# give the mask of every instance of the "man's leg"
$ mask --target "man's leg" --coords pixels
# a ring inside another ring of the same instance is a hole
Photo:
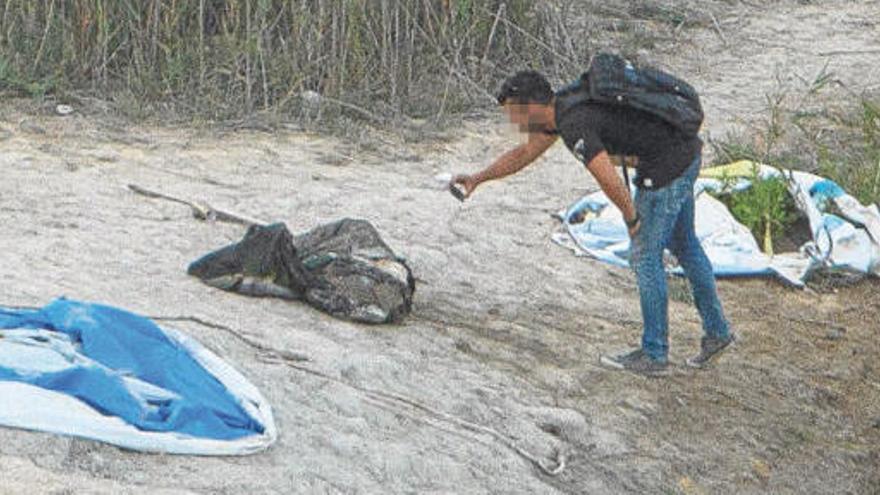
[[[703,250],[695,231],[695,201],[693,193],[693,184],[699,169],[699,162],[686,172],[685,176],[689,181],[690,194],[682,200],[682,209],[676,222],[670,243],[670,249],[677,257],[690,283],[695,304],[700,314],[704,331],[700,353],[686,361],[689,366],[701,367],[707,364],[731,344],[735,339],[724,316],[718,295],[711,263]]]
[[[645,374],[660,374],[666,369],[668,362],[668,315],[667,282],[663,262],[663,252],[670,239],[680,207],[675,200],[675,191],[680,178],[663,188],[651,191],[637,190],[635,200],[636,208],[641,218],[641,226],[631,242],[630,265],[635,272],[638,286],[643,323],[642,347],[635,351],[615,356],[603,356],[599,362],[607,366]]]
[[[724,317],[722,308],[718,295],[712,266],[701,245],[695,231],[695,202],[693,194],[693,181],[691,181],[691,194],[683,200],[682,208],[674,228],[670,245],[670,249],[681,265],[690,284],[695,304],[701,317],[705,334],[708,338],[726,339],[730,333],[728,323]]]
[[[636,275],[643,321],[642,347],[637,351],[615,357],[603,357],[601,363],[615,367],[650,372],[666,364],[668,356],[668,301],[666,273],[663,264],[663,251],[669,243],[683,206],[689,197],[693,203],[693,177],[681,176],[659,190],[637,190],[635,200],[635,206],[641,218],[641,226],[631,244],[630,264]],[[699,168],[699,161],[694,167]]]
[[[667,277],[663,264],[663,252],[669,241],[681,205],[675,199],[676,189],[680,187],[680,178],[663,188],[651,191],[638,191],[636,197],[636,206],[641,218],[641,227],[633,240],[630,262],[637,279],[643,323],[642,349],[654,360],[666,360],[668,353],[668,316]]]

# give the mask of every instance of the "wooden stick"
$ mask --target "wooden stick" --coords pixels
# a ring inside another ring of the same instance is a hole
[[[202,220],[225,222],[240,224],[245,226],[258,225],[262,226],[268,224],[266,222],[239,214],[215,208],[206,203],[195,202],[150,190],[134,184],[130,184],[126,187],[136,193],[150,198],[167,200],[189,206],[192,210],[194,216]]]

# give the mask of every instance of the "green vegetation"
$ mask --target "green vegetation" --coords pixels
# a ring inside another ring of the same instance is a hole
[[[567,82],[583,71],[593,50],[614,45],[631,56],[657,39],[670,40],[684,28],[706,25],[708,17],[686,7],[670,8],[663,0],[639,0],[624,9],[596,0],[328,0],[5,0],[0,11],[0,93],[57,100],[100,99],[127,116],[234,121],[245,120],[327,122],[337,117],[350,117],[387,125],[404,116],[420,119],[438,119],[492,106],[494,87],[513,70],[529,66],[546,72],[554,83]]]
[[[720,141],[712,141],[715,154],[714,164],[726,164],[737,160],[746,159],[777,167],[802,170],[830,178],[865,204],[880,203],[880,96],[867,94],[859,95],[848,93],[848,98],[839,98],[840,92],[832,99],[823,95],[836,79],[834,74],[827,71],[827,65],[811,80],[805,80],[805,90],[797,92],[784,88],[767,97],[766,118],[753,134],[747,135],[730,135]]]
[[[874,101],[863,99],[860,103],[860,109],[847,116],[837,117],[838,133],[833,139],[822,140],[817,144],[819,173],[837,182],[848,192],[865,204],[880,202],[880,100]]]
[[[724,185],[723,192],[717,196],[728,208],[736,220],[747,227],[762,244],[763,251],[768,254],[773,254],[773,248],[778,238],[786,233],[798,217],[798,213],[795,203],[788,191],[785,178],[779,177],[772,177],[763,179],[759,176],[758,168],[754,167],[750,178],[751,186],[743,191],[731,192],[731,186],[739,180],[733,177],[725,177],[721,180]]]
[[[729,136],[725,141],[713,142],[716,155],[714,164],[724,164],[745,159],[777,167],[805,170],[833,180],[864,204],[880,203],[880,104],[868,97],[858,97],[855,105],[838,109],[819,107],[815,109],[793,111],[782,107],[782,99],[770,101],[769,120],[752,136]],[[754,182],[758,185],[740,193],[720,196],[737,220],[748,227],[759,240],[764,239],[765,252],[797,219],[796,210],[783,178]]]
[[[321,112],[336,112],[343,108],[380,120],[405,112],[418,117],[456,110],[471,102],[488,100],[488,90],[510,67],[551,63],[553,47],[542,47],[538,35],[554,18],[527,0],[291,0],[6,0],[0,16],[0,90],[28,96],[87,94],[143,106],[136,113],[158,106],[208,118],[227,119],[273,110],[295,115],[310,107],[302,102],[302,95],[321,95],[337,105],[322,105]]]
[[[714,164],[719,165],[745,159],[784,169],[802,170],[830,178],[864,204],[880,203],[880,99],[875,95],[846,93],[850,98],[840,98],[840,90],[831,98],[823,94],[836,80],[835,75],[827,70],[827,64],[810,80],[802,80],[804,87],[800,92],[785,87],[766,97],[767,105],[764,121],[749,135],[728,135],[724,140],[711,142],[715,152]],[[757,239],[765,239],[765,250],[798,219],[792,199],[786,191],[785,178],[754,182],[757,186],[745,192],[722,196],[735,217],[750,228]]]

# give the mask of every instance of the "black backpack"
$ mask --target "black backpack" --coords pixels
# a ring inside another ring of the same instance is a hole
[[[627,106],[657,116],[689,136],[697,135],[703,120],[703,113],[699,97],[695,89],[688,83],[670,74],[651,67],[638,67],[629,61],[617,55],[605,53],[599,53],[592,58],[589,69],[575,82],[557,93],[558,111],[557,120],[570,109],[582,103],[590,101]]]

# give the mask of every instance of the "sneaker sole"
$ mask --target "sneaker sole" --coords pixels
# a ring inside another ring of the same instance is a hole
[[[608,368],[616,370],[625,370],[626,368],[621,364],[610,357],[604,355],[600,357],[600,364]]]
[[[737,341],[737,337],[733,334],[733,338],[724,346],[719,349],[708,358],[701,363],[697,363],[693,362],[693,358],[690,358],[685,361],[686,366],[695,369],[699,369],[704,368],[711,364],[716,360],[723,354],[734,346]]]

